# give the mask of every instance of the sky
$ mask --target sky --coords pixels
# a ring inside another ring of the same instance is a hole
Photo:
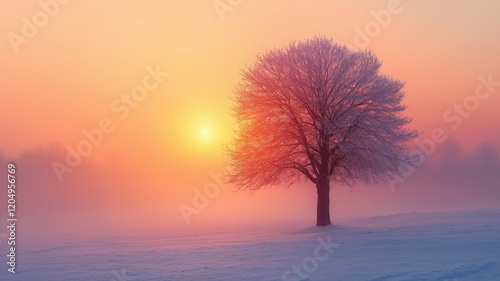
[[[456,153],[447,156],[431,155],[430,159],[449,159],[455,155],[454,168],[440,164],[426,164],[413,174],[430,175],[426,182],[413,175],[393,188],[383,185],[377,188],[333,186],[333,211],[338,216],[425,210],[446,206],[454,209],[498,203],[498,181],[485,183],[492,196],[464,191],[463,196],[449,204],[442,201],[452,189],[443,188],[444,195],[435,194],[434,189],[454,182],[439,183],[435,179],[452,179],[471,162],[482,168],[498,162],[496,151],[500,148],[500,87],[499,18],[500,3],[493,1],[409,1],[264,1],[260,0],[222,1],[195,0],[177,1],[156,0],[136,1],[86,1],[24,0],[0,3],[0,93],[2,109],[0,113],[0,163],[14,161],[20,164],[21,189],[30,190],[22,196],[33,205],[26,205],[26,216],[41,213],[107,210],[141,210],[154,215],[149,221],[183,225],[185,221],[179,210],[181,204],[191,205],[196,191],[215,181],[210,175],[222,171],[225,158],[222,146],[230,141],[235,123],[229,113],[232,91],[239,80],[241,70],[253,62],[257,54],[320,34],[355,48],[373,50],[383,62],[382,71],[405,82],[407,114],[414,119],[410,127],[424,132],[418,139],[423,143],[432,139],[434,130],[441,132],[435,151],[440,152],[443,147],[456,147]],[[244,192],[237,193],[229,186],[220,191],[199,214],[191,216],[193,224],[211,223],[216,220],[314,220],[315,191],[311,184],[300,183],[292,188],[260,191],[251,196]],[[69,152],[80,149],[89,153],[58,178],[53,162],[66,164]],[[462,189],[469,191],[477,179],[483,179],[495,174],[496,170],[485,176],[482,172],[466,173],[471,183]],[[110,217],[125,221],[124,214]],[[475,194],[474,204],[468,204],[471,194]],[[436,202],[424,204],[427,198],[434,198]],[[378,204],[368,204],[375,195]],[[445,169],[442,173],[432,174],[435,169]]]

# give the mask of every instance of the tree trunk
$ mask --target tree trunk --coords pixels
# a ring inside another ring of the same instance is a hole
[[[329,208],[330,202],[330,198],[329,193],[330,189],[329,180],[322,180],[318,179],[317,184],[316,183],[318,197],[317,204],[317,226],[325,226],[331,224]]]

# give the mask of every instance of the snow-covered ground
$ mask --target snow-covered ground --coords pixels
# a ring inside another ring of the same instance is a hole
[[[124,236],[87,239],[83,241],[51,241],[28,248],[19,245],[17,274],[8,274],[6,265],[0,274],[0,280],[51,280],[117,280],[289,280],[356,280],[388,281],[397,280],[458,280],[500,280],[500,209],[492,210],[402,214],[361,219],[336,220],[334,226],[323,228],[307,227],[302,223],[228,229],[206,232]]]

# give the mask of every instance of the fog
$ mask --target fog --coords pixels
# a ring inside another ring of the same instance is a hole
[[[26,151],[11,161],[0,154],[0,163],[4,168],[9,161],[15,163],[17,170],[17,212],[21,227],[20,237],[31,238],[56,235],[76,237],[80,236],[134,232],[198,231],[207,228],[220,228],[267,223],[277,223],[294,221],[303,226],[314,225],[316,197],[314,184],[303,182],[287,188],[279,187],[249,193],[244,191],[236,192],[232,185],[220,185],[217,193],[207,193],[206,186],[218,182],[209,176],[193,183],[186,179],[185,183],[169,181],[166,177],[154,177],[133,172],[133,164],[127,165],[126,159],[121,159],[121,164],[99,163],[87,160],[65,176],[63,181],[59,182],[52,166],[53,161],[61,161],[65,154],[61,146],[53,145],[46,148]],[[500,200],[500,158],[497,148],[485,142],[471,153],[464,153],[456,141],[450,139],[437,147],[436,152],[411,174],[392,186],[384,182],[373,186],[361,185],[346,186],[333,183],[331,192],[333,225],[338,219],[350,217],[363,217],[412,212],[427,212],[445,210],[480,209],[497,207]],[[180,208],[182,204],[185,210],[197,211],[183,214]]]

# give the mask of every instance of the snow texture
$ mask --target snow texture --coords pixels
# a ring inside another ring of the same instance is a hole
[[[334,225],[326,227],[305,227],[302,223],[228,229],[206,232],[195,232],[104,237],[73,241],[51,241],[29,246],[25,243],[18,246],[18,262],[16,274],[7,273],[6,265],[0,274],[0,280],[51,280],[117,280],[290,280],[315,280],[368,280],[372,281],[421,280],[451,281],[484,280],[500,280],[500,209],[487,210],[400,214],[380,217],[344,220],[334,220]],[[299,274],[293,272],[294,267],[300,270]]]

